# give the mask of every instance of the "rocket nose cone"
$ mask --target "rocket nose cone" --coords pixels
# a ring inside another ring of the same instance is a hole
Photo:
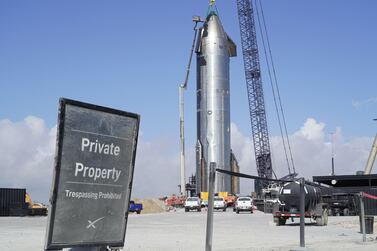
[[[206,24],[209,37],[211,34],[218,37],[226,37],[223,27],[219,18],[217,14],[213,12],[212,12],[207,16],[206,20]]]

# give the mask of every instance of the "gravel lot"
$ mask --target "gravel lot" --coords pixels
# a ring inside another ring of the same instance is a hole
[[[185,250],[204,250],[205,240],[206,212],[192,212],[186,213],[180,210],[175,212],[139,215],[133,214],[129,216],[125,247],[123,250],[131,251],[148,250],[152,251]],[[290,250],[299,246],[299,222],[290,222],[285,226],[275,226],[270,215],[259,212],[252,214],[247,213],[235,214],[229,208],[227,212],[215,212],[214,225],[213,250],[251,250],[255,251],[274,250]],[[358,217],[329,217],[329,226],[319,227],[307,221],[306,228],[306,246],[311,250],[359,250],[377,250],[377,234],[367,235],[367,244],[361,243],[362,236],[359,232]],[[15,217],[1,217],[0,222],[0,250],[5,251],[38,251],[43,249],[46,221],[46,217],[23,218]],[[375,232],[377,232],[375,223]]]

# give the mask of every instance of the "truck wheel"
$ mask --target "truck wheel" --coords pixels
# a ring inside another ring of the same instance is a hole
[[[286,223],[286,219],[284,218],[280,218],[279,221],[280,221],[280,225],[285,225]]]
[[[316,225],[321,226],[325,225],[323,223],[323,218],[322,217],[318,217],[314,220],[316,220]]]
[[[345,216],[349,216],[349,209],[347,208],[346,207],[343,211],[343,215]]]
[[[327,225],[328,221],[328,213],[327,209],[324,209],[322,212],[322,216],[320,216],[315,219],[318,226],[323,226]]]
[[[140,214],[142,212],[140,211],[136,211],[137,214]]]
[[[286,219],[284,218],[278,217],[280,218],[275,218],[276,227],[277,226],[285,225],[286,223]]]

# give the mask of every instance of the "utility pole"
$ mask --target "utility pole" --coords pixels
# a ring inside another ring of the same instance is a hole
[[[206,231],[206,238],[205,251],[212,251],[213,228],[213,214],[214,194],[215,185],[216,169],[216,165],[215,161],[210,163],[209,181],[208,202],[207,220]]]
[[[332,162],[332,170],[331,175],[334,176],[335,174],[335,167],[334,160],[335,156],[334,151],[334,139],[335,133],[330,133],[331,137],[331,154],[332,158],[331,156]]]
[[[300,247],[304,248],[305,246],[305,180],[303,177],[300,181]]]

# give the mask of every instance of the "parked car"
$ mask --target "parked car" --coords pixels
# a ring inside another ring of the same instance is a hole
[[[215,209],[226,211],[227,204],[226,203],[224,199],[225,198],[219,197],[214,197],[214,209],[217,210]]]
[[[248,197],[239,197],[236,202],[235,205],[235,211],[237,214],[242,211],[246,211],[252,213],[253,213],[253,207],[252,198]]]
[[[191,210],[197,210],[199,213],[201,210],[201,201],[199,197],[188,197],[185,202],[184,207],[185,205],[185,212],[189,212]]]

